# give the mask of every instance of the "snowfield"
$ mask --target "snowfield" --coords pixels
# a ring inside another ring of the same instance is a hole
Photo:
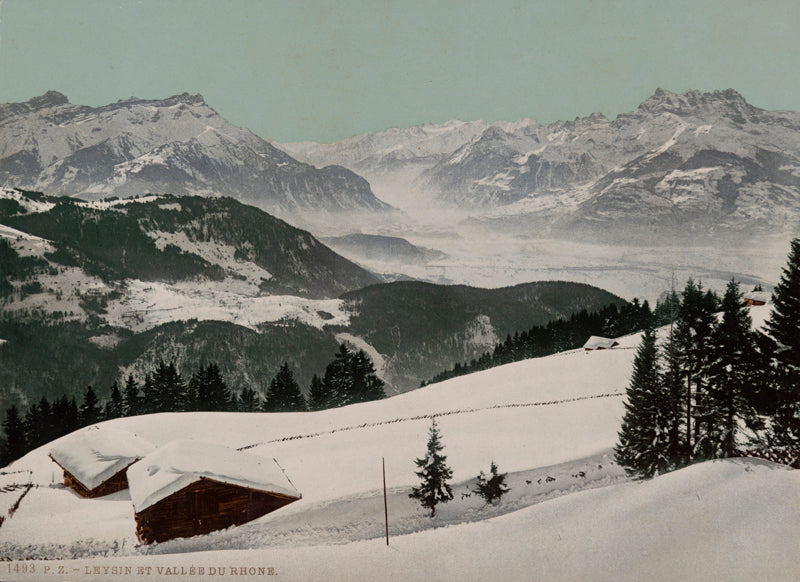
[[[282,414],[176,413],[119,419],[103,425],[133,432],[158,446],[181,438],[233,447],[278,462],[303,499],[247,524],[206,535],[146,546],[137,543],[129,491],[97,499],[83,499],[61,485],[61,470],[46,456],[53,444],[37,449],[4,470],[0,503],[9,508],[21,494],[15,482],[35,484],[0,527],[0,555],[12,561],[0,564],[0,580],[40,580],[22,565],[50,574],[63,566],[63,580],[152,579],[196,580],[208,576],[258,580],[277,572],[277,580],[645,580],[796,580],[800,532],[800,473],[759,460],[737,459],[699,464],[646,482],[630,482],[612,458],[623,409],[624,394],[639,335],[621,337],[617,348],[591,352],[577,350],[512,364],[433,385],[381,401],[320,412]],[[431,419],[436,418],[452,472],[454,500],[438,507],[434,519],[407,495],[417,480],[413,460],[424,454]],[[488,471],[491,460],[505,473],[511,490],[498,504],[488,506],[470,491],[480,471]],[[390,545],[384,541],[382,460],[386,466]],[[764,319],[769,307],[751,310],[757,325]]]

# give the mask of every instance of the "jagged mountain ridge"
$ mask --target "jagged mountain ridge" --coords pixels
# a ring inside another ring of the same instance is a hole
[[[339,214],[356,212],[387,213],[394,209],[376,198],[363,178],[340,166],[317,168],[298,161],[248,130],[231,125],[206,104],[202,96],[183,94],[160,100],[131,99],[100,107],[72,105],[64,95],[51,91],[26,103],[0,104],[0,184],[57,195],[75,196],[87,199],[154,193],[224,195],[259,207],[277,216],[292,218],[309,213]]]
[[[691,90],[679,95],[660,88],[635,110],[610,120],[601,114],[543,125],[531,120],[471,126],[481,130],[447,154],[440,152],[437,160],[417,158],[417,172],[409,188],[419,200],[421,192],[428,201],[465,211],[471,216],[467,222],[523,234],[575,237],[586,235],[606,239],[637,233],[646,236],[682,236],[688,230],[698,236],[738,236],[796,229],[800,212],[800,113],[765,110],[752,106],[733,89],[707,93]],[[356,138],[330,146],[329,152],[346,152]],[[377,154],[393,150],[384,133]],[[327,159],[320,149],[315,164]],[[340,162],[357,164],[341,157]],[[358,143],[370,143],[365,136]]]

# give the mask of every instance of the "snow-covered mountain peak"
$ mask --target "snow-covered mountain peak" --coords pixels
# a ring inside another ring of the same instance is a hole
[[[677,94],[660,88],[653,95],[639,106],[636,112],[651,114],[666,112],[684,116],[689,115],[708,114],[714,112],[725,115],[734,114],[738,117],[742,118],[758,110],[746,102],[743,96],[733,89],[729,89],[708,93],[704,93],[697,90],[689,90],[681,94]]]

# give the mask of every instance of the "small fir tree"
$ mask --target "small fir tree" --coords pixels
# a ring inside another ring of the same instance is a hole
[[[431,510],[431,519],[435,516],[436,506],[440,503],[445,503],[453,499],[452,489],[448,482],[452,477],[452,470],[446,465],[446,456],[442,454],[444,447],[441,441],[437,423],[434,419],[430,428],[426,455],[422,458],[415,459],[415,463],[420,470],[414,473],[421,479],[421,485],[414,487],[408,497],[419,500],[422,507]]]
[[[495,463],[491,460],[490,469],[490,475],[487,477],[482,470],[477,478],[476,486],[473,492],[481,497],[488,504],[493,504],[495,500],[499,500],[504,495],[511,490],[505,483],[507,473],[498,474],[498,468]]]

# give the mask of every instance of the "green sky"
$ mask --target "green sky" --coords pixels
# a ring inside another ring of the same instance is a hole
[[[0,9],[0,102],[23,101],[53,88],[67,95],[73,103],[100,105],[128,97],[161,98],[183,92],[202,93],[208,103],[229,120],[274,141],[332,141],[362,132],[453,119],[514,119],[529,117],[545,122],[582,116],[598,110],[610,116],[633,109],[659,86],[673,91],[737,88],[752,104],[768,109],[800,109],[800,3],[796,0],[525,0],[439,2],[360,0],[3,0]]]

